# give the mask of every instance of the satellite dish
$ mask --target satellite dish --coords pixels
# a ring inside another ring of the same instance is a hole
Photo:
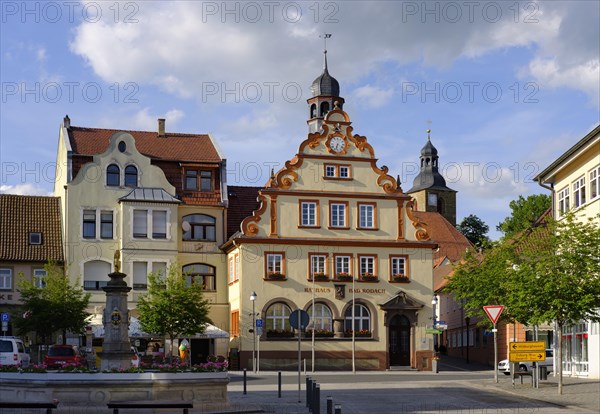
[[[191,226],[189,222],[185,221],[183,221],[182,224],[182,228],[184,231],[185,232],[189,232],[191,230]]]

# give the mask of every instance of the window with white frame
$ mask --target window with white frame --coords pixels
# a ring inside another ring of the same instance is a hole
[[[347,179],[351,178],[351,173],[350,166],[348,165],[329,164],[325,164],[324,169],[325,167],[325,178],[336,178]]]
[[[283,253],[267,253],[265,256],[265,261],[266,261],[265,265],[266,271],[267,276],[278,275],[282,275],[284,271],[283,268]]]
[[[581,205],[585,204],[586,200],[585,181],[585,177],[581,177],[573,183],[573,200],[574,208],[580,207]]]
[[[600,165],[599,167],[595,167],[589,174],[590,196],[590,200],[594,199],[600,195]]]
[[[167,211],[161,210],[152,210],[152,237],[155,239],[167,239]]]
[[[341,227],[339,228],[347,227],[346,220],[346,207],[347,207],[345,203],[330,203],[330,213],[331,221],[330,223],[331,227]]]
[[[368,333],[371,331],[370,314],[369,310],[365,305],[361,304],[354,304],[354,325],[353,323],[352,306],[350,306],[346,309],[345,316],[345,332],[350,333],[354,330],[358,333]]]
[[[234,271],[235,267],[234,261],[234,257],[229,257],[228,265],[229,263],[228,270],[228,282],[231,283],[235,280],[235,275]]]
[[[359,214],[359,228],[374,228],[375,226],[374,220],[375,210],[375,206],[372,204],[358,204]]]
[[[98,260],[95,260],[84,263],[83,276],[84,290],[102,290],[102,287],[106,286],[109,280],[108,274],[111,272],[111,264],[108,262]]]
[[[113,228],[114,230],[113,221],[113,211],[100,211],[100,237],[103,239],[113,239]]]
[[[202,241],[216,241],[216,219],[212,216],[201,214],[192,214],[183,217],[181,221],[189,223],[189,230],[183,232],[183,241],[189,241],[195,240]]]
[[[342,276],[350,276],[351,274],[350,265],[351,267],[351,256],[335,256],[335,273],[336,277]]]
[[[326,275],[326,267],[327,255],[310,255],[310,277],[318,276],[317,277]]]
[[[375,260],[376,260],[374,256],[359,256],[359,261],[360,277],[371,277],[375,276]]]
[[[83,217],[82,234],[83,238],[90,239],[96,239],[96,210],[83,210]]]
[[[391,263],[390,262],[391,268],[391,274],[392,278],[400,277],[404,276],[408,276],[406,270],[406,257],[396,257],[392,256],[390,259]]]
[[[47,277],[47,271],[44,269],[34,269],[33,272],[32,281],[35,287],[39,288],[43,288],[46,286],[46,282],[45,278]]]
[[[265,313],[266,319],[266,327],[267,331],[291,331],[291,325],[290,327],[289,317],[291,313],[289,306],[284,303],[279,302],[273,304],[269,307]]]
[[[4,290],[8,290],[12,289],[12,269],[6,268],[0,268],[0,289]]]
[[[561,216],[569,211],[570,207],[569,198],[569,188],[567,187],[558,192],[558,208],[559,216]]]
[[[167,232],[168,212],[165,210],[151,210],[133,209],[133,238],[149,238],[148,229],[152,228],[151,237],[153,239],[167,239]]]
[[[317,213],[318,203],[315,201],[301,201],[301,218],[300,222],[302,226],[317,226]]]
[[[114,235],[114,217],[113,219],[114,212],[110,210],[102,210],[89,209],[83,210],[82,225],[82,237],[86,239],[94,239],[98,238],[105,239],[113,239]]]
[[[32,245],[41,245],[43,240],[42,237],[42,233],[40,232],[30,232],[29,235],[29,244]]]
[[[325,176],[328,177],[336,177],[336,171],[337,169],[335,165],[326,165],[325,168]]]
[[[133,262],[132,266],[133,268],[133,290],[146,290],[148,283],[147,279],[148,271],[148,263],[144,261],[145,262]]]
[[[313,330],[317,331],[329,331],[333,332],[332,313],[331,309],[327,305],[323,303],[315,303],[314,310],[312,304],[307,311],[310,317],[310,323],[308,327],[309,332]]]

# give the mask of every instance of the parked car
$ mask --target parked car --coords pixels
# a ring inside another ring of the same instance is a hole
[[[13,337],[0,337],[0,365],[19,365],[24,368],[28,367],[30,362],[30,355],[26,351],[23,341],[19,338]]]
[[[533,362],[518,362],[518,371],[522,372],[526,372],[531,371],[535,368],[536,364],[547,367],[548,372],[552,372],[553,368],[553,350],[548,348],[545,352],[546,356],[545,361]],[[502,372],[506,375],[510,375],[510,366],[511,364],[508,359],[504,359],[498,363],[498,370]]]
[[[66,365],[85,365],[85,357],[80,352],[78,347],[73,345],[51,345],[48,349],[48,353],[44,359],[44,364],[49,368],[61,368]]]

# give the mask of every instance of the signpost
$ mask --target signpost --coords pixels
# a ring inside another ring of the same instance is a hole
[[[545,361],[545,352],[544,351],[540,352],[509,352],[509,362],[522,362],[529,361],[533,362],[538,361]]]
[[[2,313],[1,316],[1,327],[3,334],[3,336],[6,336],[6,332],[8,331],[8,325],[10,318],[10,314],[6,313]]]
[[[542,341],[530,341],[526,342],[512,342],[509,346],[509,352],[512,353],[524,352],[533,351],[545,351],[545,343]]]
[[[494,342],[494,379],[495,383],[498,383],[498,360],[497,337],[497,322],[504,308],[504,305],[490,305],[482,307],[493,324]]]
[[[310,318],[308,313],[305,311],[300,309],[296,309],[290,314],[289,319],[290,325],[294,328],[298,330],[298,402],[301,403],[301,341],[302,331],[308,326]]]

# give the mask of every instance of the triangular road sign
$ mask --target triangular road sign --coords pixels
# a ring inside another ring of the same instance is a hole
[[[493,324],[496,324],[502,311],[503,311],[504,307],[503,305],[491,305],[487,306],[482,307],[486,313]]]

